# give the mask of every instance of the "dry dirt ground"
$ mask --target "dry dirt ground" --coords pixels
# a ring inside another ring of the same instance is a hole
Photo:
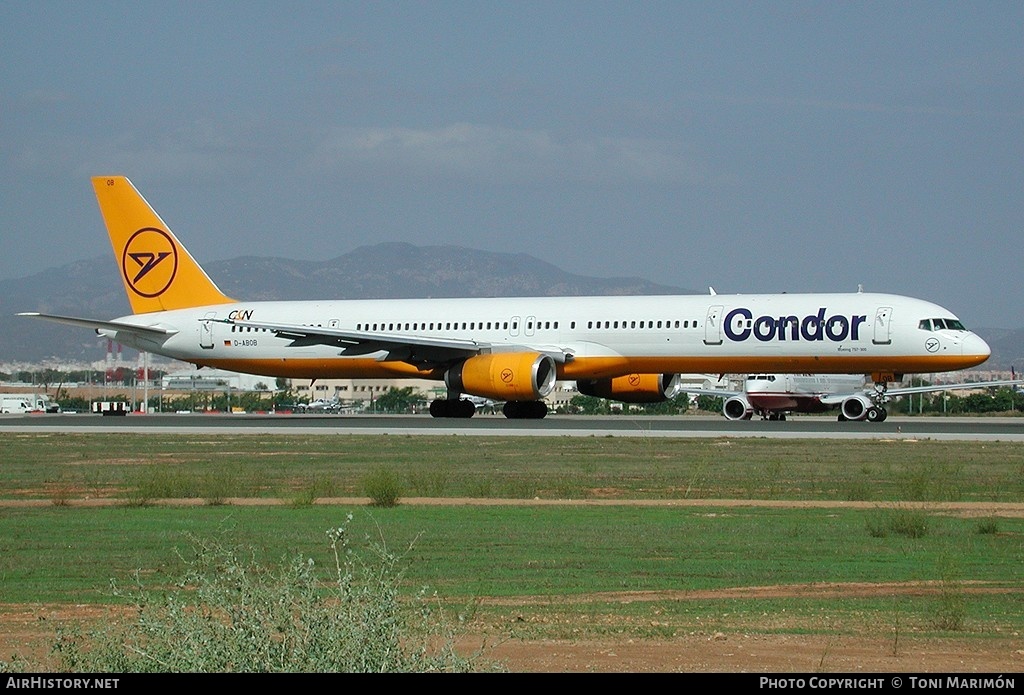
[[[998,638],[924,638],[912,635],[867,636],[775,633],[686,634],[666,639],[538,640],[528,641],[514,639],[498,642],[482,637],[465,636],[461,645],[469,652],[483,648],[484,658],[500,662],[509,672],[620,673],[700,672],[711,673],[975,673],[1005,674],[1024,673],[1024,626],[1019,630]],[[0,604],[0,661],[9,660],[12,654],[22,654],[44,671],[57,667],[48,653],[58,624],[105,620],[110,617],[109,608],[73,605]],[[717,591],[635,594],[601,594],[601,600],[643,601],[648,600],[795,596],[800,595],[891,596],[895,593],[922,594],[939,590],[925,583],[871,585],[850,584],[750,587]],[[950,514],[1024,516],[1024,505],[951,504]],[[494,500],[408,500],[402,503],[485,504],[508,503]],[[268,504],[267,500],[228,500],[235,504]],[[991,590],[980,584],[963,587],[968,593]],[[324,503],[357,503],[366,499],[320,500]],[[711,500],[694,503],[721,506],[729,501]],[[105,504],[113,501],[93,500],[76,504]],[[760,503],[737,500],[734,504],[755,505]]]

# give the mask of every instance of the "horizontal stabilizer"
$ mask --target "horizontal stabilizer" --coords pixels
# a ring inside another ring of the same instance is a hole
[[[23,312],[16,315],[21,316],[33,317],[70,325],[95,329],[96,331],[104,330],[133,333],[152,337],[159,336],[170,336],[176,334],[178,330],[153,326],[143,326],[111,321],[106,321],[32,312]]]

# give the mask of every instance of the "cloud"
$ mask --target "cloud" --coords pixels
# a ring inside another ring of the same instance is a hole
[[[216,127],[207,122],[198,121],[156,135],[157,129],[141,130],[125,130],[100,137],[78,136],[71,134],[57,134],[47,131],[18,142],[11,158],[23,171],[54,174],[71,172],[78,177],[87,177],[102,171],[140,175],[144,172],[151,179],[190,179],[210,177],[217,178],[249,169],[259,156],[257,139],[236,123],[232,128]]]
[[[461,179],[494,183],[541,183],[551,181],[585,183],[621,182],[631,180],[657,184],[693,183],[701,179],[697,166],[685,157],[682,146],[675,141],[631,138],[600,138],[589,140],[560,140],[543,130],[521,130],[464,123],[434,129],[386,128],[335,128],[315,147],[307,165],[314,171],[339,173],[354,177],[385,174],[400,177]]]

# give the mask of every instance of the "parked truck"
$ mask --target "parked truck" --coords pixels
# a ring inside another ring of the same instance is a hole
[[[40,393],[6,393],[0,395],[0,401],[15,400],[25,401],[29,407],[27,411],[9,411],[12,412],[35,412],[56,413],[60,412],[60,406],[56,403],[50,400],[46,394]]]
[[[0,413],[5,414],[11,414],[31,412],[32,409],[27,399],[16,397],[11,397],[5,396],[0,399]]]

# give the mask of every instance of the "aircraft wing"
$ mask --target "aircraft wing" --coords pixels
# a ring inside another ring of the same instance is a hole
[[[222,323],[271,331],[280,337],[292,339],[292,346],[327,345],[341,348],[341,355],[354,356],[383,351],[388,354],[382,360],[394,360],[420,364],[443,364],[485,353],[521,351],[538,352],[549,355],[560,364],[572,359],[571,351],[553,346],[531,346],[409,334],[375,333],[330,327],[217,319]]]
[[[728,398],[745,393],[739,390],[716,389],[699,387],[687,387],[683,386],[678,389],[681,392],[698,396],[705,395],[715,397]]]
[[[894,388],[886,390],[886,395],[891,396],[897,396],[910,394],[935,392],[949,390],[960,390],[978,388],[996,387],[1005,386],[1019,386],[1024,385],[1024,380],[995,380],[997,381],[973,382],[964,382],[953,384],[923,386],[915,387]]]
[[[65,324],[89,328],[99,331],[104,330],[133,333],[151,338],[172,336],[177,333],[177,329],[154,326],[139,325],[113,321],[106,321],[73,317],[32,312],[22,312],[16,315],[38,318]]]
[[[904,395],[935,392],[950,390],[958,390],[1004,386],[1012,386],[1024,384],[1024,380],[997,380],[999,381],[976,382],[965,382],[952,384],[911,387],[889,388],[884,392],[885,400]],[[843,392],[823,394],[818,395],[818,400],[824,405],[838,407],[848,398],[859,392],[869,396],[874,394],[873,389],[867,388],[857,392]]]
[[[824,394],[818,395],[818,400],[821,404],[834,407],[839,406],[848,398],[855,394],[848,392],[842,392],[844,393]],[[892,395],[892,390],[887,391],[887,395]],[[870,393],[870,390],[865,390],[864,393]]]

